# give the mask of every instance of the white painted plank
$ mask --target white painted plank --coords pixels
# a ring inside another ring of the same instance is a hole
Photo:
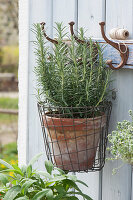
[[[99,200],[99,196],[98,198],[99,192],[99,172],[90,172],[86,173],[78,173],[76,174],[78,178],[79,179],[85,182],[88,186],[88,188],[84,187],[81,187],[81,184],[80,187],[82,188],[82,192],[86,193],[88,195],[94,200]]]
[[[75,4],[76,1],[74,0],[61,0],[63,1],[58,0],[54,0],[53,3],[53,22],[55,27],[55,22],[61,22],[59,23],[63,22],[63,25],[67,27],[67,31],[69,32],[69,27],[68,23],[72,21],[73,21],[77,20],[75,19],[77,15],[75,14],[77,14],[77,10]],[[54,28],[54,37],[56,37],[56,32]]]
[[[133,165],[132,167],[132,186],[131,191],[132,189],[131,196],[131,200],[133,200]]]
[[[112,116],[110,126],[111,127],[110,131],[114,129],[116,125],[116,122],[120,121],[124,119],[128,119],[128,111],[129,109],[133,109],[132,99],[133,95],[133,71],[128,69],[122,69],[118,71],[115,71],[113,74],[114,80],[115,78],[114,86],[118,92],[117,93],[117,98],[114,102],[113,104]],[[103,175],[103,200],[112,200],[116,199],[125,200],[130,200],[131,194],[131,170],[130,166],[126,165],[122,168],[120,169],[119,173],[114,176],[112,176],[112,169],[118,165],[120,164],[116,162],[112,163],[111,162],[106,164],[104,168]],[[131,0],[120,0],[118,1],[113,0],[109,1],[106,1],[106,34],[108,35],[110,29],[115,28],[113,27],[127,28],[130,34],[130,39],[133,39],[133,10],[132,12],[133,1]],[[117,53],[116,55],[111,49],[109,50],[108,48],[107,54],[114,62],[119,63],[120,60]],[[132,63],[132,52],[130,49],[130,59],[128,60],[129,64]]]
[[[111,29],[117,27],[124,28],[128,30],[130,35],[129,39],[130,38],[133,39],[133,7],[133,1],[131,0],[118,0],[120,1],[113,0],[109,0],[107,1],[106,2],[106,33],[108,34],[110,30]]]
[[[100,38],[101,36],[100,28],[99,23],[105,19],[105,2],[104,0],[90,1],[86,0],[82,1],[83,0],[78,0],[78,28],[82,27],[86,30],[87,30],[85,34],[86,37],[91,37]],[[102,179],[101,172],[90,172],[86,174],[78,174],[78,177],[82,180],[83,180],[87,183],[89,187],[87,191],[84,187],[83,190],[83,191],[87,193],[95,200],[99,200],[101,197],[101,183]],[[100,179],[98,178],[101,177]]]
[[[28,124],[27,120],[28,116],[28,111],[27,113],[28,107],[28,97],[27,99],[28,91],[28,63],[29,57],[28,59],[29,51],[28,53],[29,43],[29,1],[27,0],[20,1],[22,0],[19,1],[19,47],[19,55],[20,53],[19,62],[19,68],[18,72],[19,86],[19,111],[18,130],[18,155],[19,165],[26,164],[28,157],[27,159],[28,146],[27,142],[28,128],[27,130]]]
[[[97,37],[95,38],[101,37],[100,29],[99,24],[99,22],[103,21],[105,17],[105,1],[103,0],[97,0],[93,1],[85,0],[84,1],[80,0],[78,2],[78,17],[79,21],[78,25],[80,29],[80,27],[86,28],[84,29],[87,30],[86,35],[88,37]]]
[[[29,70],[28,74],[29,78],[29,86],[28,99],[29,97],[28,106],[29,104],[28,113],[29,113],[28,120],[29,128],[28,126],[29,137],[28,142],[29,150],[28,155],[29,153],[29,160],[35,155],[43,151],[44,153],[44,148],[43,137],[41,129],[41,125],[39,120],[39,116],[37,108],[37,100],[35,96],[36,93],[37,95],[36,86],[36,79],[35,75],[33,71],[36,64],[35,62],[34,47],[33,43],[30,42],[29,55]],[[53,1],[51,0],[38,0],[40,1],[34,0],[30,0],[30,28],[31,28],[33,23],[39,23],[43,21],[44,21],[48,24],[46,25],[51,27],[52,23],[52,15],[53,15],[52,11],[52,7]],[[44,170],[44,160],[47,160],[46,155],[44,155],[38,165],[39,168],[43,168]],[[29,41],[33,41],[35,38],[34,34],[30,31],[29,36],[30,37]],[[50,36],[52,35],[52,30],[51,28],[47,31]]]
[[[117,96],[116,100],[113,101],[113,106],[112,115],[110,123],[110,132],[116,128],[116,123],[125,119],[129,119],[129,115],[128,112],[131,108],[133,111],[133,105],[132,101],[133,95],[133,71],[128,69],[120,69],[122,70],[114,71],[113,74],[114,83],[113,81],[113,88],[115,88],[117,92]],[[130,166],[125,164],[118,172],[117,174],[112,176],[112,169],[117,167],[122,163],[120,162],[115,161],[113,162],[106,162],[106,164],[103,171],[103,200],[130,200],[131,190],[131,168]]]

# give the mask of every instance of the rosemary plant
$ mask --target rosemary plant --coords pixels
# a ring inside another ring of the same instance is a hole
[[[74,107],[81,108],[79,107],[97,106],[104,103],[108,98],[108,87],[110,82],[110,78],[111,70],[107,68],[105,62],[103,58],[103,50],[97,42],[94,46],[94,42],[90,38],[89,41],[90,45],[86,42],[83,44],[79,43],[75,40],[73,36],[69,37],[65,31],[65,27],[63,27],[62,23],[56,23],[57,38],[58,44],[54,44],[52,51],[48,43],[44,37],[40,24],[35,24],[33,30],[36,36],[35,46],[36,62],[35,72],[37,77],[39,102],[44,102],[44,98],[51,106],[68,107]],[[79,38],[85,40],[83,28],[80,29]],[[66,37],[72,42],[68,45],[64,42]]]

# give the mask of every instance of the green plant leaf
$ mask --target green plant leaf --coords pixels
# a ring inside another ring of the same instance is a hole
[[[80,200],[75,196],[71,196],[67,197],[67,196],[63,199],[68,200]]]
[[[45,167],[48,173],[51,175],[51,174],[53,170],[53,164],[49,161],[45,161]]]
[[[29,200],[29,198],[25,196],[24,197],[20,197],[15,199],[16,200]]]
[[[38,154],[32,158],[28,165],[29,167],[29,165],[33,165],[40,157],[41,156],[45,153],[40,153]]]
[[[38,180],[33,180],[31,179],[27,181],[22,185],[21,192],[24,196],[27,192],[30,186]]]
[[[5,184],[9,182],[7,176],[4,174],[0,173],[0,181],[5,185],[7,185]]]
[[[43,197],[47,195],[46,194],[50,191],[52,190],[48,189],[43,189],[43,190],[39,192],[34,196],[32,200],[39,200]]]
[[[82,181],[80,180],[76,180],[76,182],[80,183],[85,186],[88,187],[88,185]]]
[[[22,165],[21,168],[21,170],[24,175],[25,177],[26,175],[27,166],[26,165]]]
[[[69,192],[66,194],[74,194],[75,196],[75,194],[79,195],[88,200],[94,200],[92,198],[85,194],[81,192],[75,192],[71,191],[73,192]]]
[[[13,169],[12,165],[11,165],[5,161],[1,159],[0,160],[1,165],[2,164],[6,167],[10,169]]]
[[[56,188],[57,192],[63,194],[64,193],[65,195],[66,192],[63,186],[61,185],[57,185],[56,187],[55,185],[55,190]]]
[[[53,197],[53,192],[54,191],[50,190],[46,193],[46,198],[47,196],[48,200],[53,200],[54,196]]]
[[[32,171],[32,165],[28,165],[26,172],[26,173],[29,179],[30,175],[31,177]]]
[[[65,180],[67,178],[64,176],[58,176],[54,178],[53,179],[46,182],[46,186],[48,186],[55,182],[59,182]]]
[[[67,178],[70,179],[75,182],[77,181],[77,177],[74,175],[69,175],[68,173]]]
[[[23,176],[23,173],[22,172],[15,169],[5,169],[7,170],[2,170],[0,173],[7,172],[15,172],[13,173],[18,174],[22,176]]]
[[[66,174],[62,169],[55,167],[53,168],[60,172],[61,175]]]
[[[64,183],[70,187],[68,188],[73,188],[80,192],[81,192],[80,188],[76,185],[76,183],[71,180],[67,179],[63,181],[65,182]]]
[[[42,171],[38,171],[37,173],[42,176],[43,176],[48,179],[52,179],[52,177],[49,173]]]
[[[12,165],[15,170],[17,170],[17,172],[20,172],[20,175],[23,176],[23,172],[22,171],[18,166],[19,165]]]
[[[66,195],[63,193],[58,195],[53,199],[55,200],[59,200],[64,199],[62,198]]]
[[[14,200],[16,196],[20,193],[21,189],[21,188],[18,184],[17,186],[13,186],[12,188],[8,190],[3,200]]]

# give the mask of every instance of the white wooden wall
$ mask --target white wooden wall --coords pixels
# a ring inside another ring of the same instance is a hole
[[[91,37],[99,39],[101,36],[99,22],[104,21],[106,22],[106,30],[107,36],[110,29],[116,27],[124,27],[128,29],[130,33],[130,48],[132,52],[133,47],[131,39],[133,39],[133,0],[89,0],[19,0],[19,20],[20,34],[19,33],[20,44],[19,79],[19,134],[18,141],[19,161],[20,165],[26,163],[37,153],[44,151],[43,139],[37,109],[37,101],[35,96],[36,92],[36,83],[33,71],[35,64],[35,57],[33,51],[33,46],[31,41],[33,41],[34,37],[31,31],[32,25],[34,23],[45,21],[48,28],[47,32],[52,38],[55,34],[52,28],[55,22],[62,22],[68,26],[68,22],[75,21],[76,23],[75,27],[83,27],[87,30],[86,35],[87,37]],[[77,174],[78,177],[86,182],[89,186],[88,190],[83,190],[95,200],[133,200],[131,192],[132,185],[131,184],[131,167],[127,165],[124,165],[117,174],[112,176],[112,169],[120,164],[120,162],[107,162],[102,172],[88,173]],[[116,127],[116,122],[124,119],[128,119],[128,110],[133,108],[133,58],[131,52],[129,61],[128,59],[128,64],[125,68],[118,71],[114,71],[113,76],[114,80],[114,87],[117,92],[117,96],[116,100],[113,100],[113,108],[110,126],[110,131]],[[106,52],[106,57],[114,59],[115,63],[119,63],[119,57],[113,49],[108,46]],[[38,164],[39,168],[44,168],[44,161],[46,157],[45,155]]]

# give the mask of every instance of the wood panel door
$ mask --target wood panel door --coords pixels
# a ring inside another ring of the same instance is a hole
[[[133,108],[133,72],[132,51],[133,47],[132,43],[133,37],[133,0],[95,0],[91,1],[87,0],[24,0],[20,2],[20,57],[19,72],[20,82],[19,86],[20,90],[20,101],[19,134],[18,140],[19,148],[19,157],[20,163],[28,162],[35,154],[41,151],[45,152],[44,147],[42,134],[37,109],[37,101],[34,94],[36,93],[36,80],[33,71],[35,64],[35,60],[33,44],[30,42],[34,40],[34,35],[30,30],[34,22],[35,23],[45,21],[47,25],[47,32],[50,37],[55,37],[55,33],[53,30],[54,23],[63,21],[66,27],[71,20],[76,22],[75,28],[84,27],[87,31],[85,36],[96,38],[97,41],[101,36],[99,22],[104,21],[106,22],[106,34],[108,35],[109,30],[115,27],[127,28],[130,34],[130,58],[126,67],[131,69],[122,69],[118,71],[114,71],[112,76],[114,80],[113,87],[116,91],[117,97],[113,102],[113,107],[110,125],[110,132],[115,129],[117,121],[120,121],[124,119],[128,119],[128,110]],[[78,173],[77,176],[88,184],[88,189],[83,187],[82,190],[92,197],[93,200],[131,200],[131,167],[125,164],[116,175],[112,175],[112,168],[119,166],[120,161],[116,162],[106,162],[104,169],[100,172]],[[119,63],[119,55],[115,56],[114,49],[106,47],[106,58],[111,58],[115,63]],[[40,168],[44,169],[44,160],[46,160],[46,154],[38,164]],[[26,16],[23,11],[23,8],[27,9]],[[25,75],[23,80],[22,72]],[[27,22],[26,27],[23,22]],[[25,95],[24,100],[23,102],[23,94]],[[26,67],[22,66],[26,63]],[[24,43],[26,37],[26,43]],[[23,149],[25,153],[22,153]],[[26,54],[25,51],[25,46],[26,48]]]

